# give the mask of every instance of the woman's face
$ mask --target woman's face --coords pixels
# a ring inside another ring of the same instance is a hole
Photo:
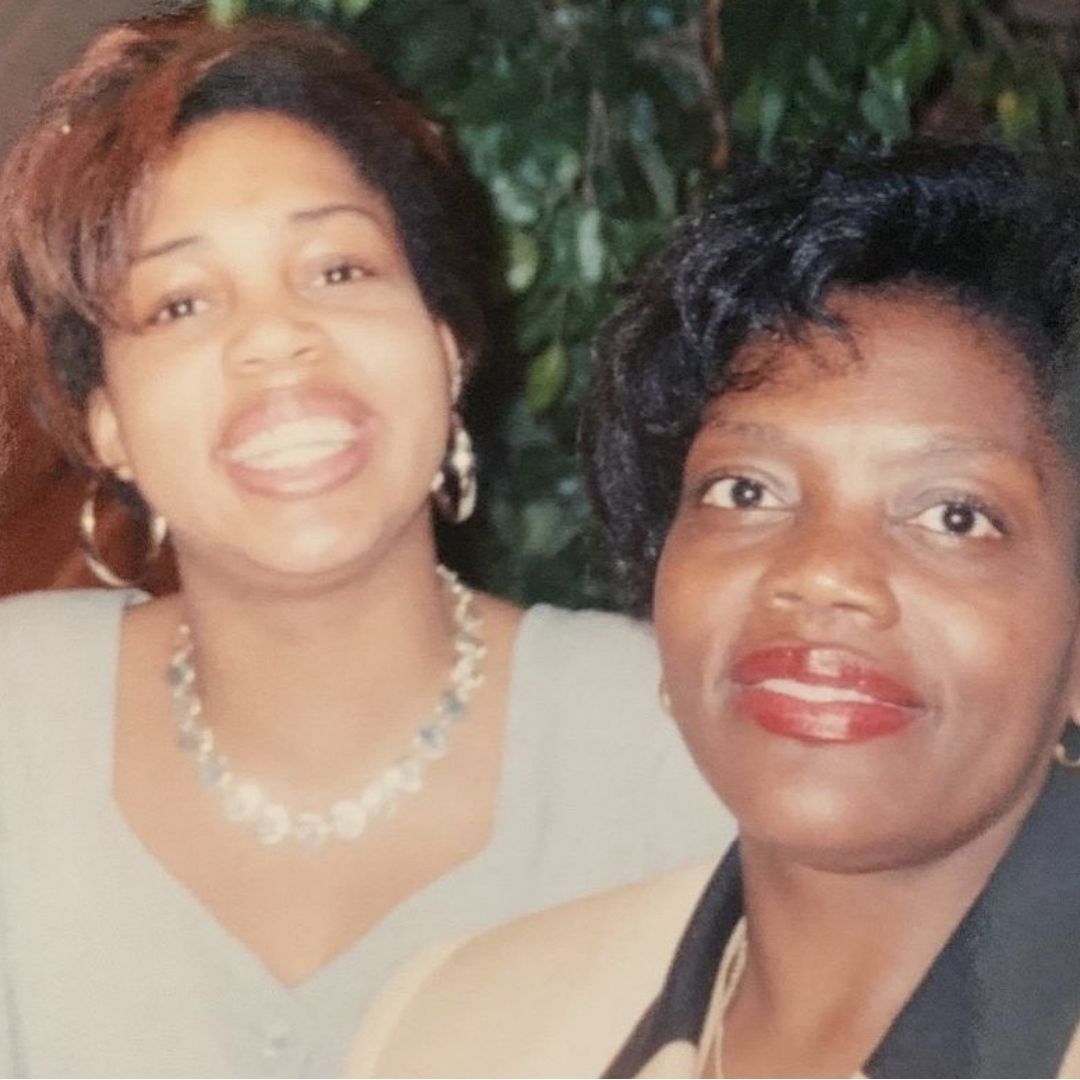
[[[360,179],[338,146],[300,122],[272,113],[238,113],[203,121],[184,134],[150,187],[131,270],[116,302],[132,328],[105,332],[106,382],[90,401],[90,434],[102,463],[132,477],[153,508],[168,519],[182,565],[200,559],[241,571],[291,575],[326,574],[430,529],[426,498],[446,445],[451,374],[460,362],[451,333],[427,309],[411,272],[387,200]]]
[[[1040,423],[1015,350],[990,324],[924,296],[845,295],[832,306],[849,324],[856,346],[814,331],[805,346],[762,344],[776,359],[775,377],[755,390],[724,394],[709,406],[686,461],[680,505],[659,563],[654,612],[673,709],[702,771],[738,818],[743,836],[821,868],[868,869],[914,865],[956,848],[1011,811],[1021,812],[1041,787],[1055,742],[1078,697],[1075,477]]]

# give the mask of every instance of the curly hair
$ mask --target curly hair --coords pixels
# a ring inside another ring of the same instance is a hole
[[[718,395],[756,386],[769,379],[768,350],[760,350],[764,362],[748,370],[743,346],[762,334],[797,342],[812,325],[842,335],[845,329],[828,305],[831,290],[904,288],[928,292],[1006,332],[1027,362],[1049,429],[1076,459],[1075,403],[1080,395],[1079,349],[1069,347],[1070,293],[1080,246],[1080,192],[1075,175],[1050,169],[995,146],[916,141],[873,155],[841,150],[803,152],[773,167],[749,166],[733,172],[699,214],[684,224],[632,281],[622,308],[603,327],[596,347],[594,385],[583,416],[581,439],[589,491],[613,548],[616,572],[632,610],[648,614],[658,558],[677,507],[684,463],[705,405]]]
[[[120,23],[102,33],[46,93],[35,120],[12,151],[0,176],[0,207],[5,232],[0,238],[0,314],[17,335],[21,355],[29,358],[28,387],[46,427],[77,462],[95,466],[86,438],[84,410],[89,394],[103,379],[101,330],[114,318],[109,307],[129,265],[134,224],[155,170],[185,129],[221,113],[256,110],[274,112],[299,120],[331,139],[346,153],[360,177],[388,199],[409,262],[428,309],[449,325],[469,366],[483,347],[485,310],[492,282],[491,233],[483,198],[445,133],[389,84],[354,47],[330,34],[289,20],[250,20],[228,28],[214,24],[205,14],[189,14]]]

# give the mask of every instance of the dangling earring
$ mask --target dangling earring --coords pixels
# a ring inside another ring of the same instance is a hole
[[[1080,756],[1074,757],[1070,757],[1064,742],[1064,734],[1062,739],[1054,746],[1054,756],[1056,761],[1063,766],[1070,769],[1080,769]],[[1067,726],[1080,726],[1074,718],[1070,717]]]
[[[459,524],[469,519],[475,508],[477,495],[476,462],[470,437],[456,408],[450,413],[451,427],[448,450],[443,462],[431,485],[431,492],[442,515],[449,522]]]
[[[157,514],[151,516],[149,531],[149,547],[142,570],[137,578],[128,580],[115,573],[104,560],[96,543],[96,503],[103,483],[98,477],[93,483],[80,511],[79,522],[79,534],[81,553],[85,563],[96,579],[106,585],[116,588],[130,587],[137,583],[159,555],[168,530],[166,519]]]

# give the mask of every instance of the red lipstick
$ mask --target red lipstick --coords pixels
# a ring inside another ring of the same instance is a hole
[[[735,704],[745,715],[772,733],[810,743],[852,743],[893,734],[907,727],[925,705],[915,692],[847,649],[833,646],[784,646],[760,649],[740,657],[731,670]]]

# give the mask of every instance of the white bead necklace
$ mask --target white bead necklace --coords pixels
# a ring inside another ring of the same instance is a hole
[[[429,766],[448,752],[451,730],[468,717],[467,702],[484,680],[479,666],[487,650],[480,635],[481,619],[476,613],[474,593],[447,568],[436,568],[452,602],[455,660],[450,673],[450,685],[440,697],[431,719],[416,731],[405,753],[353,796],[336,801],[325,811],[294,811],[267,796],[257,782],[234,773],[227,759],[215,752],[213,731],[200,722],[204,709],[197,689],[192,634],[186,622],[178,628],[178,642],[165,672],[172,693],[172,709],[180,748],[194,757],[200,780],[219,797],[225,817],[232,822],[250,826],[263,844],[274,845],[290,840],[308,847],[319,847],[329,840],[355,841],[375,819],[392,815],[401,796],[421,790]]]

